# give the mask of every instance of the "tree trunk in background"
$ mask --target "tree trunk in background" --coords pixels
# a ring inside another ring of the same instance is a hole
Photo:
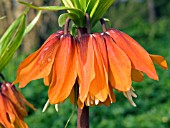
[[[154,4],[154,0],[147,0],[148,10],[149,14],[148,12],[149,16],[148,14],[149,22],[152,23],[156,20],[156,14]]]
[[[33,30],[29,33],[28,33],[24,39],[24,44],[23,42],[20,49],[21,49],[23,53],[30,54],[31,51],[32,53],[32,49],[35,50],[35,48],[40,46],[46,39],[49,35],[50,34],[56,30],[57,30],[58,27],[57,22],[58,17],[56,13],[58,12],[47,11],[43,11],[43,14]],[[9,26],[26,8],[26,6],[18,3],[16,0],[0,0],[0,17],[5,16],[7,17],[1,20],[0,21],[0,38],[2,35]],[[49,0],[51,1],[43,0],[39,0],[35,1],[29,0],[24,0],[24,2],[28,2],[29,3],[32,1],[34,5],[40,6],[47,5],[57,5],[60,3],[55,1],[57,0]],[[30,9],[29,13],[27,15],[27,24],[31,22],[33,18],[37,15],[38,11],[34,10],[35,9]]]

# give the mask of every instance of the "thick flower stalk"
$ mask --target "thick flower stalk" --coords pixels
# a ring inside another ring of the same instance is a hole
[[[4,83],[0,83],[0,113],[1,111],[0,118],[0,127],[5,128],[18,128],[16,127],[23,128],[28,128],[27,124],[24,121],[24,119],[27,115],[27,110],[25,105],[27,105],[34,110],[36,110],[35,109],[32,104],[29,103],[23,96],[20,92],[16,90],[15,86],[10,83],[2,82]]]

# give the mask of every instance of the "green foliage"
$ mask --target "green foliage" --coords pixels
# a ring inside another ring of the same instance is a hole
[[[59,26],[63,26],[65,23],[65,19],[68,17],[73,20],[74,24],[78,27],[82,27],[86,28],[86,21],[85,17],[86,13],[89,14],[90,18],[91,27],[93,27],[103,16],[109,7],[113,4],[114,0],[96,0],[98,1],[90,0],[61,0],[63,6],[48,6],[38,7],[28,3],[20,1],[20,3],[25,5],[31,8],[33,8],[39,10],[60,11],[58,10],[67,10],[67,13],[60,15],[59,18],[58,23],[59,21]],[[80,19],[82,20],[79,20]]]
[[[37,15],[32,21],[26,28],[23,35],[24,36],[31,31],[39,19],[41,15],[41,11],[39,11],[39,13]]]
[[[100,1],[95,11],[94,10],[94,15],[93,12],[91,15],[90,13],[91,19],[92,20],[90,20],[93,27],[95,25],[97,21],[101,19],[110,6],[113,4],[114,0],[107,0],[107,3],[106,0],[100,0]]]
[[[27,27],[25,26],[26,22],[26,15],[29,9],[25,10],[10,26],[3,35],[0,40],[0,73],[2,70],[11,59],[13,56],[15,52],[19,47],[21,43],[23,38],[34,26],[37,22],[41,14],[41,10],[38,14],[33,20]]]
[[[23,35],[25,28],[26,17],[25,14],[22,14],[21,16],[17,18],[4,34],[1,38],[0,41],[0,71],[2,71],[2,70],[12,57],[14,53],[21,43]]]

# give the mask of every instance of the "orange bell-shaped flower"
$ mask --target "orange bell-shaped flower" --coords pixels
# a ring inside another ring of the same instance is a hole
[[[0,126],[8,128],[12,128],[16,127],[23,128],[28,128],[27,124],[24,121],[24,119],[27,115],[27,110],[25,105],[27,105],[34,110],[36,110],[35,109],[32,104],[29,103],[23,96],[20,92],[16,90],[15,86],[10,83],[0,83],[0,113],[1,111],[0,118]]]
[[[153,61],[157,63],[163,67],[165,69],[167,69],[167,64],[165,60],[162,56],[153,55],[149,55],[147,51],[141,46],[132,38],[126,34],[118,30],[114,29],[109,29],[109,30],[105,32],[110,35],[113,39],[115,44],[127,55],[132,64],[132,74],[134,79],[135,79],[135,75],[137,76],[136,81],[140,81],[143,79],[143,75],[142,72],[146,73],[146,75],[155,80],[158,80],[158,77],[154,66]]]

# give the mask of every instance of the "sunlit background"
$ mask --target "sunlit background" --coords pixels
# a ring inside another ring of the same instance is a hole
[[[138,98],[134,100],[138,107],[132,107],[122,93],[116,93],[117,102],[108,107],[102,106],[90,107],[90,124],[91,128],[163,128],[170,128],[170,72],[162,70],[160,67],[156,66],[159,77],[159,81],[154,81],[145,76],[144,82],[138,83],[133,82],[133,86],[136,91]],[[170,63],[170,0],[116,0],[113,6],[109,9],[105,15],[106,18],[110,19],[112,26],[113,27],[125,32],[131,36],[136,40],[151,54],[158,54],[164,56],[168,63]],[[69,100],[65,101],[65,103],[59,105],[59,112],[55,112],[54,105],[49,106],[46,111],[47,112],[42,113],[43,107],[47,99],[47,87],[45,87],[42,80],[31,81],[24,89],[20,89],[23,94],[37,109],[36,111],[29,110],[29,116],[25,119],[30,128],[63,128],[67,121],[73,110],[73,105],[70,104]],[[3,73],[7,81],[14,81],[16,75],[17,67],[22,60],[41,46],[47,37],[54,32],[62,28],[58,28],[58,15],[62,13],[61,11],[59,12],[44,12],[38,23],[32,31],[25,38],[20,48],[14,56],[12,60],[5,68]],[[0,21],[0,36],[13,20],[25,9],[25,5],[20,5],[14,0],[0,0],[0,16],[6,16],[6,18]],[[59,2],[55,2],[58,0],[48,0],[34,1],[32,0],[33,4],[40,6],[45,5],[59,5]],[[76,128],[76,110],[69,123],[68,128]],[[38,12],[32,9],[29,13],[27,21],[31,21]],[[96,24],[94,30],[102,33],[100,24]],[[31,1],[25,0],[27,2]]]

